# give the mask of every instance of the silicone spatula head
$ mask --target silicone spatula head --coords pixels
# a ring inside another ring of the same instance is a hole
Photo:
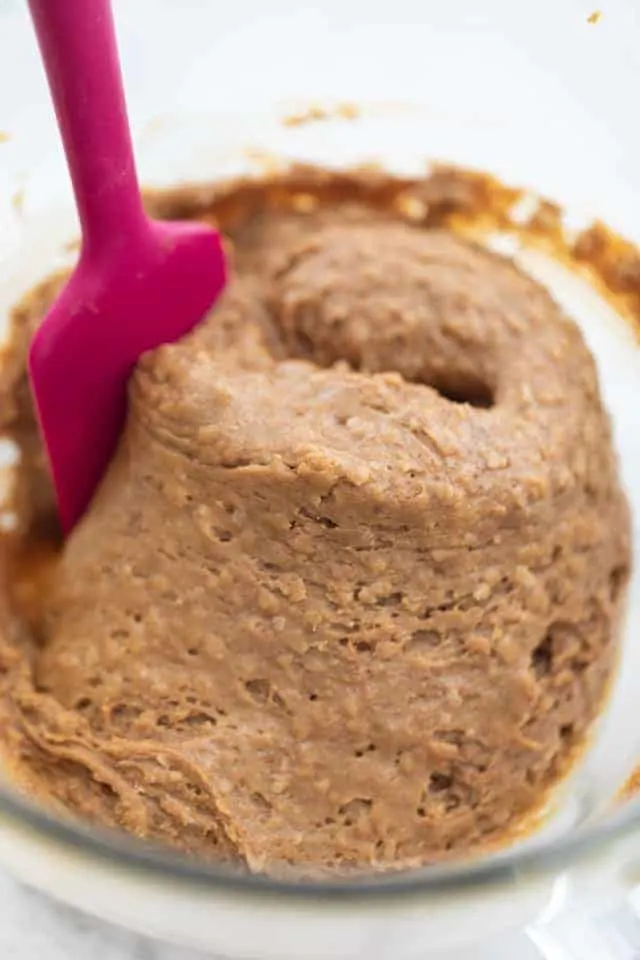
[[[67,534],[85,511],[118,443],[126,412],[127,381],[141,353],[184,336],[199,322],[215,302],[225,284],[225,264],[219,235],[205,224],[156,222],[144,213],[135,169],[109,0],[29,0],[73,183],[82,229],[82,250],[73,274],[33,338],[29,356],[29,370],[41,431],[51,467],[63,531]]]

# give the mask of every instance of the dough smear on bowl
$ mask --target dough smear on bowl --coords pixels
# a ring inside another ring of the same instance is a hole
[[[17,780],[28,790],[81,816],[203,856],[277,874],[293,867],[305,873],[400,868],[480,851],[504,839],[540,805],[594,720],[615,664],[617,629],[630,562],[629,519],[593,361],[578,330],[542,288],[509,261],[443,229],[427,229],[351,199],[287,205],[284,187],[276,204],[255,204],[244,216],[226,199],[234,278],[213,313],[187,339],[144,356],[132,378],[128,424],[112,466],[89,511],[58,557],[28,618],[6,613],[1,736]],[[53,293],[48,288],[24,302],[16,316],[14,350],[4,370],[5,426],[25,450],[18,493],[26,543],[45,527],[52,506],[24,377],[24,341]]]

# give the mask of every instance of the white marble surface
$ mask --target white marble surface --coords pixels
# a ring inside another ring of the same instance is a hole
[[[147,32],[137,28],[150,4],[141,0],[115,0],[131,110],[139,126],[171,102],[178,108],[201,106],[228,105],[231,85],[209,81],[209,63],[217,63],[219,77],[234,76],[233,92],[238,102],[289,98],[293,89],[297,98],[384,99],[429,99],[434,89],[441,98],[442,84],[432,83],[440,68],[436,47],[425,59],[423,6],[410,0],[396,0],[389,24],[389,5],[381,1],[301,5],[291,0],[272,0],[268,16],[257,0],[242,0],[236,5],[216,6],[216,15],[224,20],[214,35],[198,26],[207,4],[194,0],[154,0],[154,44],[146,42]],[[586,160],[615,160],[621,178],[630,171],[636,178],[636,139],[628,137],[628,105],[624,97],[610,93],[633,88],[638,64],[633,55],[635,0],[610,1],[597,32],[586,25],[586,16],[597,5],[590,0],[567,0],[562,4],[522,5],[486,0],[478,14],[475,4],[458,2],[456,9],[468,8],[469,46],[465,48],[466,73],[457,71],[461,86],[452,88],[471,117],[476,103],[508,101],[511,89],[503,77],[502,44],[508,39],[530,51],[536,47],[530,37],[539,37],[544,62],[527,104],[528,129],[537,130],[530,117],[541,112],[547,124],[551,104],[560,120],[553,129],[557,135],[577,92],[590,106],[589,116],[577,115],[599,151],[584,151],[582,168],[566,161],[572,172],[583,170],[575,185],[579,200],[583,183],[591,203],[593,173]],[[75,912],[24,888],[0,870],[0,960],[204,960],[204,954],[156,943]],[[54,125],[27,20],[25,0],[0,0],[0,79],[0,128],[11,133],[0,158],[0,201],[13,196],[15,174],[21,187],[38,181],[31,168],[57,157],[58,169],[63,168]],[[524,134],[520,141],[510,130],[504,145],[506,160],[533,170],[531,181],[568,201],[574,195],[554,185],[556,156],[550,151],[530,151]],[[475,954],[472,960],[536,960],[538,955],[522,936]],[[627,56],[612,57],[605,72],[592,69],[593,43],[619,47],[617,37],[628,38]],[[348,6],[363,13],[366,25],[354,70],[353,35],[344,18]],[[434,29],[441,27],[455,5],[429,4]],[[176,29],[174,21],[188,9],[192,30]],[[563,71],[567,38],[571,40],[573,70]],[[312,38],[313,43],[290,43],[288,30]],[[1,220],[0,250],[14,241]],[[550,98],[543,95],[558,75],[564,81]],[[166,36],[171,44],[171,70],[165,69]],[[471,87],[467,79],[474,63],[482,64]],[[568,960],[578,955],[561,951],[553,956]],[[554,22],[553,36],[549,34],[545,9]],[[326,54],[331,40],[331,69],[327,71]],[[606,218],[617,223],[608,205]],[[240,72],[234,69],[239,61],[247,66]],[[595,960],[606,960],[601,950]],[[389,53],[398,52],[390,65]],[[487,29],[492,22],[501,29]]]
[[[5,960],[207,960],[207,955],[195,951],[151,941],[53,902],[40,894],[23,887],[4,871],[0,871],[0,959]],[[473,951],[473,960],[540,960],[539,954],[523,937],[517,936],[481,952]],[[464,960],[456,955],[446,960]],[[429,960],[430,954],[425,949],[425,960]]]
[[[153,941],[83,914],[22,886],[0,869],[0,960],[223,960],[209,954]],[[549,928],[538,927],[537,941],[542,953],[522,934],[509,935],[499,942],[458,953],[434,956],[426,944],[424,954],[414,960],[634,960],[640,956],[640,918],[636,907],[626,911],[620,904],[606,906],[600,895],[591,905],[571,899],[571,909]]]
[[[23,887],[5,872],[0,872],[0,957],[4,960],[204,960],[204,955],[193,951],[155,943],[57,904],[37,893]]]

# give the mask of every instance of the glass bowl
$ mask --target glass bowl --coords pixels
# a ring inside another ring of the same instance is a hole
[[[525,6],[497,0],[382,4],[328,1],[320,8],[301,7],[291,0],[273,0],[268,9],[246,0],[224,10],[214,3],[121,1],[115,4],[142,181],[153,188],[262,172],[267,164],[301,161],[341,168],[375,162],[392,172],[417,174],[434,160],[481,168],[561,203],[569,231],[598,218],[640,243],[640,135],[631,122],[640,77],[640,22],[633,0],[611,0],[598,19],[591,4],[574,0]],[[137,842],[53,817],[13,792],[9,783],[0,786],[0,861],[26,882],[70,904],[143,933],[232,957],[309,960],[432,957],[454,948],[476,958],[507,930],[524,930],[546,957],[585,958],[596,943],[598,960],[616,957],[607,925],[615,915],[619,943],[630,936],[628,920],[634,886],[640,879],[640,802],[619,800],[618,793],[640,759],[640,729],[635,719],[640,689],[640,574],[636,568],[630,591],[621,663],[611,697],[581,762],[554,794],[543,824],[535,834],[502,852],[467,862],[359,881],[279,882],[257,876],[244,877]],[[60,148],[23,5],[0,2],[0,129],[8,135],[0,146],[0,308],[5,319],[17,297],[47,272],[73,260],[77,227]],[[540,251],[518,246],[512,238],[494,237],[549,287],[582,328],[596,357],[633,512],[636,555],[640,541],[640,342],[636,331],[587,282]],[[287,126],[282,119],[319,103],[327,115],[316,122]],[[340,103],[356,104],[358,117],[337,108]],[[576,939],[576,924],[589,934]]]

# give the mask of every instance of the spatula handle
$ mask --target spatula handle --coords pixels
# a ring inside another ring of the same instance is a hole
[[[110,0],[28,0],[64,145],[83,233],[84,254],[93,255],[125,245],[132,231],[144,230],[145,219],[138,185],[125,101]]]

